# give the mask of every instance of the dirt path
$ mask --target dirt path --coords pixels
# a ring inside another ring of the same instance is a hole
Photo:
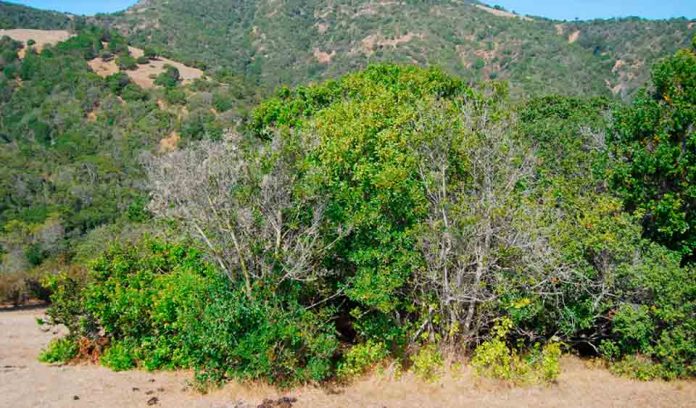
[[[36,359],[38,352],[55,335],[53,331],[43,332],[36,324],[36,318],[43,316],[43,310],[0,311],[0,407],[22,408],[27,407],[147,407],[150,400],[153,406],[172,407],[255,408],[264,398],[277,398],[282,395],[271,388],[259,386],[245,387],[233,384],[207,395],[200,395],[188,387],[191,373],[150,373],[139,371],[116,373],[102,367],[85,365],[59,367],[41,364]],[[469,406],[508,407],[696,407],[696,382],[655,382],[645,383],[616,378],[604,370],[587,368],[581,360],[566,357],[563,362],[563,373],[557,385],[539,388],[511,388],[474,380],[466,371],[455,378],[447,378],[437,384],[424,384],[407,375],[398,380],[376,375],[346,388],[332,391],[310,387],[294,390],[286,395],[298,399],[293,407],[376,407],[465,407]]]

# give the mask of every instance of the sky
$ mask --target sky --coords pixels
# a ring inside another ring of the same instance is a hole
[[[648,18],[664,18],[679,17],[696,18],[696,0],[483,0],[490,5],[497,4],[520,14],[527,14],[563,20],[602,18],[637,16]],[[55,10],[88,15],[99,13],[121,11],[134,4],[137,0],[10,0],[10,1],[38,8]]]
[[[36,8],[68,12],[75,14],[92,15],[99,13],[103,13],[121,11],[136,3],[138,0],[6,0],[10,2],[22,4]]]
[[[583,20],[598,18],[605,18],[635,16],[654,19],[660,19],[678,17],[696,18],[696,0],[484,0],[484,2],[493,5],[497,4],[520,14],[539,16],[561,20],[572,20],[576,18]]]

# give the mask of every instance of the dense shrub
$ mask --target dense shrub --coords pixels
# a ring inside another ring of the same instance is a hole
[[[126,54],[127,55],[121,55],[116,58],[116,62],[120,70],[134,70],[138,68],[138,63],[135,58],[131,56]]]
[[[369,340],[363,343],[359,344],[352,347],[347,351],[338,365],[337,372],[338,377],[344,379],[350,379],[365,373],[375,366],[383,361],[389,354],[389,352],[383,343],[379,343]]]
[[[154,82],[157,85],[170,89],[176,87],[180,80],[180,74],[177,68],[166,64],[164,71],[158,75]]]
[[[49,312],[53,322],[65,324],[71,330],[68,338],[60,341],[61,348],[75,343],[81,338],[96,339],[102,337],[109,342],[101,357],[101,363],[116,370],[124,370],[138,366],[148,369],[196,368],[200,380],[216,382],[226,378],[245,380],[263,379],[281,385],[326,379],[332,372],[334,355],[337,345],[335,335],[323,316],[306,310],[295,303],[293,288],[285,288],[274,293],[260,287],[250,297],[245,291],[235,288],[224,275],[220,274],[204,261],[198,251],[181,245],[165,244],[158,241],[147,241],[138,246],[114,247],[93,263],[85,282],[78,283],[66,276],[55,277],[50,284],[54,294]],[[47,352],[52,353],[55,346],[51,346]]]
[[[411,358],[412,362],[412,370],[414,374],[423,380],[429,382],[436,381],[440,377],[443,364],[443,359],[441,353],[434,344],[430,344],[423,347]]]
[[[555,381],[560,373],[560,367],[561,345],[557,342],[550,342],[542,347],[537,343],[529,350],[521,350],[508,346],[507,342],[509,332],[512,328],[512,321],[504,318],[495,328],[495,337],[483,343],[474,350],[471,363],[478,374],[492,378],[509,381],[519,384],[549,383]]]
[[[561,343],[582,351],[593,350],[626,365],[638,353],[660,366],[661,377],[691,376],[694,353],[694,269],[678,254],[646,240],[639,212],[626,212],[625,196],[611,189],[611,170],[620,167],[604,134],[610,102],[552,97],[513,106],[507,99],[507,86],[495,83],[473,88],[439,70],[380,64],[335,81],[290,90],[284,87],[251,114],[243,134],[223,133],[211,109],[215,91],[190,100],[195,108],[179,124],[187,146],[166,155],[143,155],[151,191],[147,212],[196,240],[201,252],[188,245],[152,241],[134,246],[116,246],[94,262],[85,281],[62,275],[52,280],[54,322],[68,325],[72,340],[93,345],[103,364],[116,369],[194,367],[200,382],[261,379],[281,385],[360,375],[387,358],[413,362],[413,370],[426,381],[437,378],[443,358],[439,350],[473,351],[472,365],[482,374],[518,383],[548,383],[558,378]],[[179,76],[170,70],[158,79],[168,102],[186,104],[187,88],[177,86]],[[109,82],[120,88],[118,76]]]
[[[53,339],[44,350],[39,354],[39,361],[47,363],[67,363],[77,356],[78,352],[77,343],[68,338]]]
[[[612,130],[614,152],[621,159],[618,166],[610,173],[616,190],[620,193],[628,210],[637,214],[641,219],[646,236],[680,253],[688,260],[696,260],[696,148],[696,134],[693,129],[696,118],[696,49],[686,49],[678,52],[672,57],[660,61],[652,68],[652,87],[641,91],[631,105],[617,110],[615,123]]]

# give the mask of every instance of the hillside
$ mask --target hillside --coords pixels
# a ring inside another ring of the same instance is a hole
[[[63,13],[40,10],[16,4],[0,1],[0,29],[13,28],[38,29],[64,29],[72,25],[73,17]]]
[[[157,45],[184,62],[202,64],[212,69],[226,67],[245,74],[263,85],[296,84],[339,75],[381,61],[437,65],[468,80],[496,78],[511,80],[514,90],[532,94],[558,93],[572,95],[590,94],[599,95],[614,93],[628,96],[646,80],[648,68],[658,57],[667,55],[686,45],[695,30],[687,20],[658,21],[620,20],[563,24],[549,20],[516,16],[469,2],[443,0],[424,2],[375,1],[358,3],[346,0],[331,1],[211,0],[144,0],[124,13],[102,18],[102,22],[113,25],[130,37],[136,45]]]

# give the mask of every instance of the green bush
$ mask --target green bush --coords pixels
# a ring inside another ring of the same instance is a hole
[[[137,359],[136,351],[133,345],[126,341],[120,341],[110,345],[100,357],[100,363],[107,367],[108,367],[115,371],[125,371],[136,367]]]
[[[383,361],[389,354],[388,350],[383,343],[379,343],[372,340],[352,346],[344,355],[342,360],[338,365],[337,372],[337,376],[342,379],[349,379],[363,374],[367,372],[376,365]]]
[[[120,70],[133,70],[137,69],[138,65],[136,59],[129,55],[119,55],[121,56],[117,57],[116,62]]]
[[[634,270],[630,280],[633,288],[633,302],[620,305],[615,311],[611,321],[611,335],[601,346],[600,351],[611,361],[626,360],[630,363],[619,363],[620,367],[636,363],[631,356],[639,354],[654,361],[660,368],[660,377],[685,377],[694,375],[693,363],[696,359],[696,322],[693,318],[696,308],[694,301],[696,294],[696,271],[693,266],[681,267],[679,254],[651,245],[649,251],[650,256]]]
[[[655,363],[652,359],[637,355],[628,355],[622,359],[609,364],[609,370],[616,375],[643,381],[648,381],[658,379],[675,379],[674,373],[667,370],[660,363]]]
[[[411,358],[413,364],[412,369],[415,375],[425,381],[432,382],[438,380],[440,376],[443,363],[443,359],[441,354],[436,345],[430,344],[423,347],[413,356]]]
[[[264,380],[283,386],[300,382],[320,381],[332,375],[334,355],[337,349],[337,340],[326,316],[308,311],[296,303],[292,288],[285,288],[275,293],[260,289],[250,297],[243,289],[232,286],[228,278],[206,263],[199,252],[186,246],[147,241],[138,246],[114,247],[92,264],[85,284],[81,287],[67,276],[55,277],[50,285],[54,292],[49,313],[53,322],[66,324],[71,330],[71,338],[104,336],[110,344],[100,359],[103,364],[119,371],[139,366],[150,369],[194,368],[200,381],[213,383],[230,378],[245,380]]]
[[[65,337],[67,338],[53,339],[48,345],[39,355],[39,361],[46,363],[66,363],[74,359],[78,353],[78,348],[76,342],[71,338]]]
[[[157,76],[154,82],[155,84],[163,87],[169,89],[173,88],[177,86],[181,80],[179,70],[175,67],[169,65],[165,65],[165,70]]]
[[[512,320],[503,318],[494,329],[495,336],[475,349],[471,362],[477,374],[487,377],[511,382],[517,384],[526,384],[549,383],[554,382],[560,374],[560,367],[561,347],[560,343],[552,341],[541,347],[537,344],[525,353],[521,353],[516,349],[507,345],[506,339],[512,326]]]

